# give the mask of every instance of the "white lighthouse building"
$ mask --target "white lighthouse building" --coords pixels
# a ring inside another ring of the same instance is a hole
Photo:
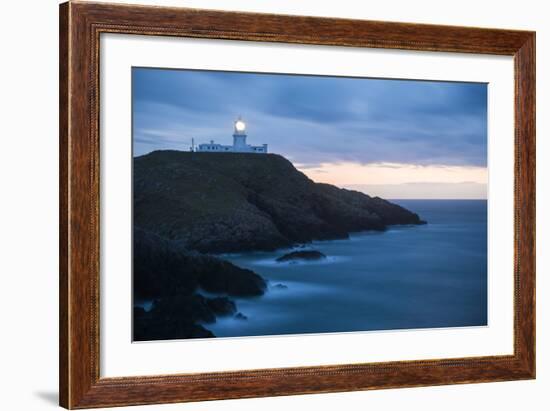
[[[234,122],[233,145],[222,145],[214,142],[212,139],[210,143],[199,144],[196,149],[193,144],[191,148],[192,151],[205,152],[220,152],[218,153],[227,152],[250,153],[260,153],[265,154],[268,150],[267,143],[260,146],[254,146],[247,144],[246,140],[247,136],[246,131],[246,124],[240,117]]]

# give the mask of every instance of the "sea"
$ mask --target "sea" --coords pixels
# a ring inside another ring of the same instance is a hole
[[[349,239],[315,242],[294,249],[278,250],[274,252],[253,252],[220,256],[241,267],[249,268],[268,280],[268,290],[263,296],[251,298],[234,298],[237,308],[246,318],[218,318],[217,323],[205,325],[218,337],[262,336],[294,334],[327,333],[481,326],[487,325],[487,202],[483,200],[391,200],[416,213],[429,224],[418,226],[392,226],[384,232],[367,231],[352,234]],[[326,259],[308,262],[277,262],[276,258],[296,249],[318,250],[326,255]]]

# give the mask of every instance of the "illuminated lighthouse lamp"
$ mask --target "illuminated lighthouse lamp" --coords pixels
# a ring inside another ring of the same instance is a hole
[[[246,126],[245,122],[240,119],[235,122],[235,131],[240,132],[244,132],[246,128]]]

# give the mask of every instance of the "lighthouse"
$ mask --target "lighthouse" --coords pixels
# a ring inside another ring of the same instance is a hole
[[[260,146],[254,146],[247,144],[246,140],[247,136],[246,131],[246,124],[240,115],[234,122],[233,141],[233,146],[217,144],[212,141],[206,144],[199,144],[197,150],[192,146],[191,151],[206,152],[215,152],[222,153],[227,152],[250,153],[254,153],[263,154],[267,153],[268,145],[264,144]]]
[[[243,151],[247,148],[246,139],[247,135],[246,134],[246,125],[240,116],[234,123],[233,144],[234,151]]]

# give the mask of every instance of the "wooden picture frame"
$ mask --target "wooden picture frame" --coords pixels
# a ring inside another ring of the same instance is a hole
[[[60,335],[60,405],[69,409],[315,393],[528,379],[535,378],[535,32],[291,16],[198,10],[194,9],[70,2],[60,5]],[[514,355],[325,366],[169,375],[148,377],[100,378],[99,365],[99,252],[99,53],[101,33],[110,33],[240,40],[446,52],[477,53],[513,56],[515,76],[515,128]]]

